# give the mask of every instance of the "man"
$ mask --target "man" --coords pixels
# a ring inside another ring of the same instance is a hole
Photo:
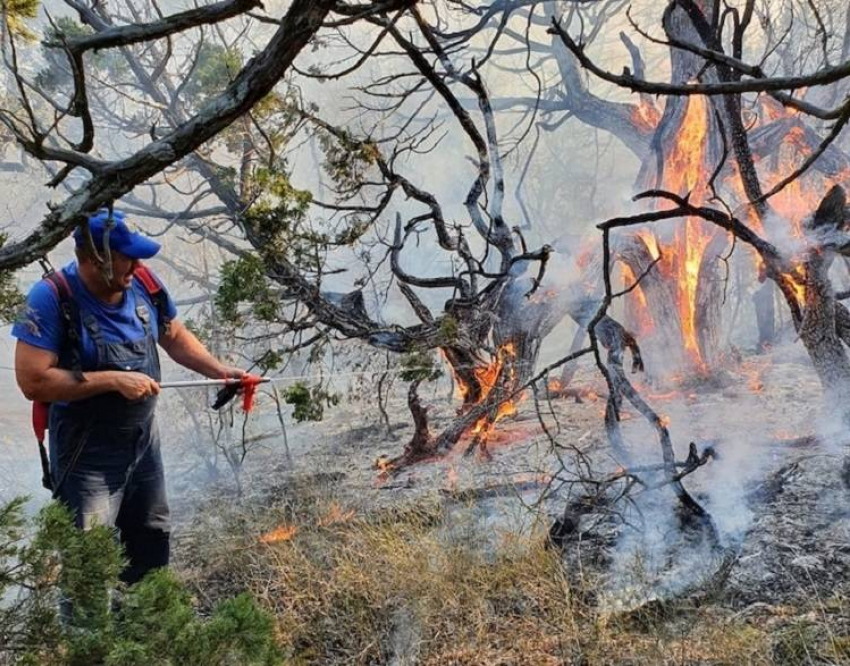
[[[28,296],[26,309],[11,333],[17,338],[15,366],[18,385],[29,400],[51,403],[49,420],[51,475],[55,494],[75,512],[76,525],[84,530],[96,523],[118,528],[129,563],[121,578],[129,585],[136,582],[152,569],[168,565],[170,524],[158,433],[154,412],[161,378],[157,342],[178,363],[209,378],[242,378],[246,373],[217,361],[188,329],[177,320],[175,304],[158,282],[149,283],[153,275],[140,268],[140,260],[155,256],[161,245],[128,228],[120,211],[112,212],[102,211],[89,219],[91,242],[79,230],[75,233],[76,259],[54,276],[35,285]],[[108,279],[92,252],[92,240],[99,257],[104,257],[104,233],[108,225],[112,272]]]

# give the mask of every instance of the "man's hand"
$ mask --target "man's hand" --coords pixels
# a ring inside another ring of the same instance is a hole
[[[113,377],[114,387],[125,398],[132,401],[159,394],[160,390],[160,385],[146,374],[135,372],[115,372]]]
[[[111,392],[119,392],[127,398],[133,400],[159,393],[159,384],[146,375],[133,372],[107,371],[83,372],[84,381],[79,381],[70,371],[58,368],[58,358],[55,353],[32,346],[22,341],[17,341],[15,363],[17,381],[24,395],[30,400],[45,402],[67,401],[72,402]]]
[[[242,379],[249,374],[244,370],[236,367],[223,366],[221,372],[221,378],[226,379]]]

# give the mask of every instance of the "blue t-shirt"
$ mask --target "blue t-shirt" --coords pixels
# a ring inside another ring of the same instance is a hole
[[[135,279],[119,304],[111,305],[98,300],[85,286],[79,276],[76,261],[62,268],[82,316],[93,315],[97,321],[104,341],[125,343],[139,341],[145,337],[144,326],[136,311],[137,304],[146,304],[151,320],[150,324],[154,338],[158,340],[158,314],[154,303],[144,287]],[[64,324],[56,291],[46,280],[41,280],[31,289],[24,309],[12,329],[12,335],[19,340],[36,347],[60,354],[64,338]],[[87,329],[82,326],[82,369],[91,370],[97,366],[96,346]],[[169,319],[175,318],[177,313],[175,304],[166,291],[167,313]]]

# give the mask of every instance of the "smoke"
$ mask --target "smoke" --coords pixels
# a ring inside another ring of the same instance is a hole
[[[746,550],[765,511],[763,490],[770,487],[775,474],[791,462],[813,456],[846,454],[846,427],[834,406],[824,405],[822,388],[800,343],[778,346],[757,362],[761,386],[751,381],[754,361],[748,360],[739,368],[728,372],[726,387],[704,385],[686,393],[656,395],[644,388],[644,396],[657,412],[670,420],[670,429],[678,460],[686,459],[689,442],[695,442],[699,451],[711,445],[717,456],[682,480],[685,487],[709,514],[718,538],[717,545],[705,538],[705,532],[683,530],[678,517],[680,504],[669,488],[636,492],[634,509],[624,508],[628,524],[621,528],[611,551],[610,574],[606,577],[605,602],[611,610],[635,607],[648,601],[679,595],[704,585],[723,566],[729,556]],[[658,465],[662,457],[654,432],[641,417],[623,420],[622,427],[635,466]],[[662,481],[660,473],[639,475],[649,485]],[[741,567],[756,567],[758,562],[744,562]]]
[[[808,243],[805,237],[799,230],[806,227],[811,216],[795,221],[772,210],[765,217],[764,224],[767,237],[776,247],[783,256],[789,259],[799,255],[807,249]]]

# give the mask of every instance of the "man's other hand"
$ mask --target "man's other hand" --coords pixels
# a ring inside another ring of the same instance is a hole
[[[160,390],[159,384],[147,375],[142,373],[134,372],[115,372],[114,377],[115,390],[121,393],[122,396],[129,400],[137,400],[159,394]]]

